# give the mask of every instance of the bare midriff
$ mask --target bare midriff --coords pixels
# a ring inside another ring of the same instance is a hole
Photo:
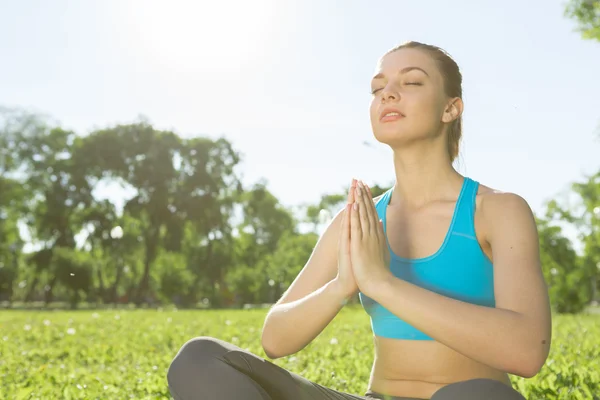
[[[385,338],[374,336],[375,356],[369,384],[369,389],[375,392],[396,396],[411,397],[423,399],[430,399],[437,390],[451,383],[478,378],[485,378],[497,380],[510,386],[511,384],[507,374],[465,356],[438,342],[430,340],[401,340]]]

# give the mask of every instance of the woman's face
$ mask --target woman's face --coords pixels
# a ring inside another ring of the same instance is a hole
[[[443,79],[434,61],[425,51],[408,48],[398,50],[384,56],[378,63],[371,87],[373,93],[370,109],[370,116],[373,133],[377,140],[393,147],[400,146],[419,140],[436,137],[442,133],[444,112],[448,99],[444,92]],[[392,110],[391,114],[386,110]]]

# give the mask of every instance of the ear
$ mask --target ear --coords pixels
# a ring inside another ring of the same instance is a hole
[[[462,114],[464,105],[461,98],[455,97],[457,98],[453,98],[449,101],[442,117],[442,121],[445,123],[449,123],[459,118]]]

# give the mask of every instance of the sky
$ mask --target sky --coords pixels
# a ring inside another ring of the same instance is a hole
[[[571,20],[563,15],[565,1],[449,1],[269,0],[240,1],[56,0],[0,0],[0,106],[21,108],[46,115],[83,136],[96,129],[147,119],[158,129],[170,129],[182,136],[226,137],[242,155],[241,173],[246,186],[265,178],[269,189],[287,206],[317,202],[323,194],[344,191],[354,177],[389,188],[395,181],[391,150],[374,139],[369,121],[370,83],[378,58],[391,48],[410,39],[442,47],[457,61],[463,74],[464,136],[458,171],[490,187],[519,194],[527,200],[536,213],[543,213],[545,202],[567,190],[570,184],[600,169],[600,43],[583,40]],[[130,193],[112,184],[98,189],[96,194],[120,204]]]

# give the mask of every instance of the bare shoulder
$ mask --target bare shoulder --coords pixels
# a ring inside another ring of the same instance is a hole
[[[532,210],[528,203],[521,195],[511,192],[506,192],[483,185],[481,185],[477,195],[479,206],[482,212],[487,218],[509,214],[518,214],[529,217],[532,216]]]
[[[481,217],[485,223],[486,227],[486,233],[491,234],[494,232],[509,232],[512,230],[524,228],[535,228],[535,218],[532,210],[529,204],[521,195],[511,192],[506,192],[483,185],[481,185],[477,195],[477,207],[480,211]]]

